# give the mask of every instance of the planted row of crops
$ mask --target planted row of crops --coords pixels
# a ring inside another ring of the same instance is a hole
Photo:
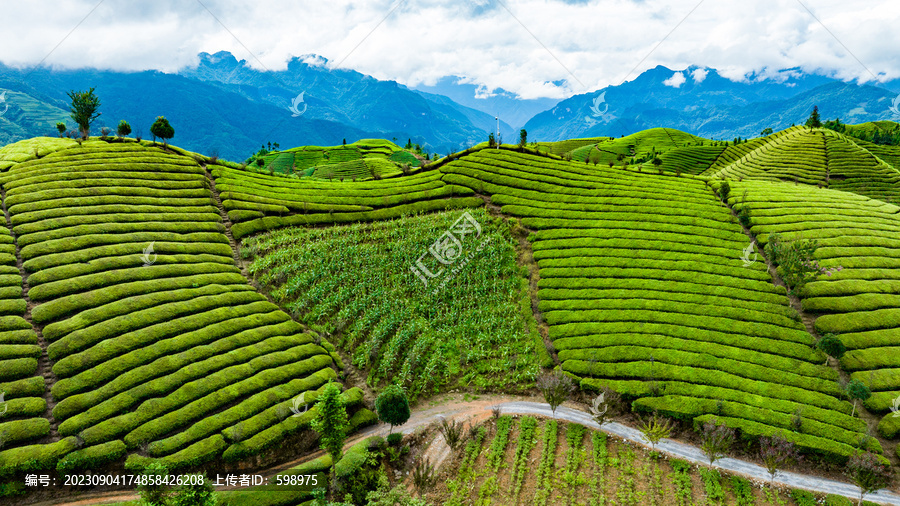
[[[372,386],[394,381],[404,386],[412,397],[448,386],[515,389],[527,387],[537,374],[536,353],[544,348],[535,330],[529,331],[530,307],[523,274],[517,265],[515,244],[506,225],[496,222],[481,208],[468,214],[477,226],[467,233],[453,232],[471,223],[458,211],[325,228],[288,228],[259,235],[244,241],[243,253],[257,255],[249,271],[263,284],[269,286],[273,298],[293,313],[296,318],[333,335],[334,343],[346,351],[356,366],[369,371],[367,381]],[[452,250],[437,251],[448,265],[438,262],[430,252],[448,231],[453,237]],[[421,263],[433,277],[420,270],[414,272]]]
[[[837,134],[826,135],[826,147],[828,156],[829,188],[852,192],[891,203],[900,203],[900,189],[898,185],[900,181],[900,172],[870,152],[864,149],[848,138]]]
[[[38,338],[31,325],[24,318],[26,303],[22,296],[22,277],[17,267],[14,240],[7,227],[1,226],[0,231],[0,391],[3,395],[0,399],[0,449],[17,449],[35,443],[50,433],[51,425],[45,414],[48,405],[43,397],[46,390],[44,378],[39,375],[39,360],[41,353]]]
[[[675,129],[659,128],[653,128],[623,137],[588,145],[583,145],[572,151],[573,159],[582,162],[592,159],[591,155],[595,156],[600,164],[607,165],[610,160],[618,163],[618,156],[629,158],[637,156],[645,157],[652,153],[664,152],[672,149],[689,145],[698,145],[702,142],[712,142]]]
[[[759,489],[743,477],[723,475],[712,469],[695,466],[677,459],[664,459],[644,449],[607,437],[606,433],[555,420],[541,420],[528,416],[518,417],[502,416],[475,429],[472,437],[461,444],[454,457],[459,464],[458,472],[425,498],[436,504],[458,505],[469,504],[544,505],[605,505],[638,506],[708,504],[785,504],[785,492]]]
[[[303,394],[305,403],[312,402],[323,385],[336,376],[332,356],[286,314],[251,287],[239,272],[205,173],[193,158],[138,144],[89,141],[11,166],[0,178],[24,268],[28,274],[29,298],[38,304],[31,312],[33,321],[42,327],[56,381],[51,389],[61,442],[0,451],[0,474],[51,467],[57,457],[65,470],[89,468],[126,457],[128,466],[159,459],[175,470],[220,458],[239,458],[259,453],[305,425],[302,419],[290,417],[293,398]],[[24,346],[34,339],[21,332]],[[21,298],[14,303],[23,311]]]
[[[852,405],[841,399],[836,373],[823,365],[824,355],[813,348],[814,341],[787,303],[784,288],[774,286],[763,262],[748,250],[746,263],[740,258],[750,242],[730,212],[701,182],[692,178],[664,177],[614,169],[588,169],[580,164],[540,159],[508,151],[484,150],[444,166],[444,181],[488,193],[505,214],[521,217],[523,225],[535,230],[530,239],[540,269],[539,306],[564,370],[580,378],[582,387],[596,389],[607,385],[634,398],[638,410],[656,410],[687,419],[713,413],[747,421],[745,433],[788,431],[801,447],[840,458],[850,454],[866,424],[850,416]],[[793,414],[802,408],[806,421],[798,431],[791,422]]]
[[[733,185],[732,193],[746,192],[746,203],[731,199],[738,208],[746,206],[751,209],[752,229],[762,244],[768,243],[772,233],[778,233],[782,241],[815,240],[818,244],[815,258],[823,268],[843,268],[829,275],[821,275],[798,291],[805,311],[819,316],[814,324],[820,334],[835,333],[849,350],[841,359],[842,367],[868,386],[874,394],[864,403],[869,410],[885,415],[879,426],[881,433],[890,439],[900,434],[900,417],[893,417],[889,411],[900,394],[900,270],[897,254],[900,219],[897,206],[851,193],[784,184],[767,184],[744,182]]]
[[[900,179],[900,172],[869,150],[861,147],[862,142],[828,129],[810,129],[803,127],[795,127],[770,136],[728,147],[702,174],[734,180],[790,181],[848,191],[890,202],[900,197],[896,186]],[[695,160],[698,166],[702,166],[701,152],[703,148],[689,147],[663,157],[669,168],[676,167],[690,173],[690,163]]]
[[[347,223],[391,219],[414,213],[482,206],[482,199],[475,198],[471,189],[444,183],[439,172],[435,171],[417,174],[407,177],[354,183],[346,181],[340,184],[326,182],[268,176],[215,165],[211,169],[224,206],[233,221],[240,221],[232,229],[235,238],[241,238],[254,233],[286,226],[332,223]]]

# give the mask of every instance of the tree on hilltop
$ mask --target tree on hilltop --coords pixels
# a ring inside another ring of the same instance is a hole
[[[121,120],[118,125],[117,130],[117,136],[120,138],[127,136],[131,133],[131,128],[128,122],[124,120]]]
[[[174,130],[166,118],[162,116],[157,117],[150,130],[154,138],[154,142],[157,137],[162,138],[165,146],[167,145],[167,140],[174,137]]]
[[[78,126],[82,135],[82,139],[87,139],[90,132],[90,124],[102,114],[97,111],[101,105],[99,99],[94,93],[94,88],[91,88],[87,91],[69,91],[68,95],[72,101],[70,108],[71,117]]]
[[[813,110],[806,122],[805,125],[810,128],[818,128],[822,127],[822,124],[817,106],[814,106]]]

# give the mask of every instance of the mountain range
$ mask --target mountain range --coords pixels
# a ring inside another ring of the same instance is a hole
[[[134,135],[149,137],[149,127],[156,116],[165,115],[176,129],[175,142],[190,150],[241,161],[267,142],[278,142],[281,146],[332,145],[373,137],[418,143],[428,151],[442,154],[479,143],[498,127],[495,119],[499,113],[501,138],[506,142],[516,142],[521,125],[527,130],[529,140],[552,141],[568,138],[624,135],[651,127],[675,128],[706,138],[756,137],[767,127],[778,130],[803,121],[816,104],[824,119],[839,117],[848,124],[896,118],[898,81],[871,86],[788,69],[771,75],[750,75],[740,82],[725,78],[714,69],[693,66],[678,72],[659,65],[642,73],[634,80],[560,101],[545,99],[522,100],[504,89],[488,92],[458,76],[446,77],[429,86],[408,87],[393,81],[382,81],[352,70],[329,68],[327,59],[312,54],[292,58],[281,71],[258,70],[227,52],[200,53],[198,64],[169,74],[156,71],[130,72],[93,69],[61,70],[44,67],[21,69],[0,65],[0,145],[39,135],[56,135],[55,123],[62,121],[73,127],[68,116],[68,91],[95,88],[102,104],[93,134],[124,119],[131,123]]]

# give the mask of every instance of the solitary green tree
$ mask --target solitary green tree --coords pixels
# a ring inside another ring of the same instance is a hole
[[[102,114],[97,111],[101,104],[99,99],[94,93],[94,88],[91,88],[87,91],[69,91],[68,95],[72,101],[70,108],[71,117],[78,126],[82,134],[82,138],[86,139],[90,132],[90,124]]]
[[[672,422],[668,419],[660,418],[655,411],[649,420],[641,420],[640,430],[644,439],[651,444],[652,451],[655,451],[655,447],[661,439],[670,437],[672,430]]]
[[[825,353],[829,356],[839,359],[843,356],[847,349],[841,340],[834,334],[828,333],[823,335],[817,344],[817,348]],[[826,366],[827,364],[827,358],[826,360]]]
[[[496,146],[496,142],[495,138],[494,133],[489,133],[488,140],[488,147],[492,148]]]
[[[855,416],[855,410],[857,406],[857,402],[860,400],[864,401],[871,397],[871,391],[863,382],[857,379],[851,379],[846,386],[846,393],[853,401],[853,408],[851,416]]]
[[[556,369],[553,373],[544,374],[537,379],[537,387],[543,395],[546,401],[550,406],[553,414],[555,417],[555,411],[559,405],[566,401],[571,393],[574,389],[574,385],[571,379],[566,374]]]
[[[851,456],[846,467],[845,474],[860,488],[859,505],[861,505],[864,495],[868,493],[874,492],[890,483],[891,475],[891,471],[890,467],[885,465],[873,454],[869,452],[857,453]]]
[[[56,127],[59,133],[59,137],[62,138],[65,133],[66,129],[66,125],[62,122],[57,122]]]
[[[340,396],[342,387],[337,383],[329,382],[325,388],[315,407],[317,411],[316,417],[311,422],[311,428],[320,435],[320,447],[332,456],[332,470],[340,458],[349,427],[349,421],[343,401]]]
[[[805,125],[810,128],[818,128],[822,127],[822,124],[817,106],[815,105],[813,110],[806,122]]]
[[[773,129],[771,127],[767,127],[762,131],[760,135],[763,136],[767,136],[772,134],[773,133]]]
[[[120,138],[127,136],[131,133],[131,128],[128,122],[122,119],[117,126],[117,136]]]
[[[378,417],[381,421],[390,425],[389,433],[392,433],[392,429],[394,425],[401,425],[409,419],[410,415],[410,409],[408,399],[402,388],[396,384],[392,384],[385,389],[376,399],[375,406]]]
[[[527,143],[527,133],[525,129],[524,128],[520,130],[519,148],[523,150]]]
[[[164,116],[157,117],[150,130],[154,138],[154,142],[157,137],[163,139],[164,143],[164,146],[167,145],[167,140],[174,137],[174,129]]]

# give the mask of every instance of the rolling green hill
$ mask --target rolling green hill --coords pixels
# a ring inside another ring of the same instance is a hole
[[[393,176],[403,173],[403,164],[409,164],[409,168],[420,167],[421,161],[414,154],[389,141],[377,139],[362,139],[354,143],[331,147],[305,146],[272,152],[263,156],[264,164],[260,169],[276,173],[323,180],[344,180],[361,181]]]
[[[527,393],[541,369],[561,368],[589,395],[606,388],[619,392],[635,412],[657,412],[692,425],[715,418],[739,430],[745,441],[780,432],[814,461],[842,465],[860,446],[893,460],[900,430],[889,410],[900,393],[899,273],[898,172],[887,157],[893,150],[829,130],[797,127],[728,147],[666,128],[574,147],[573,160],[532,150],[468,148],[407,173],[387,170],[366,178],[370,159],[389,166],[402,150],[389,141],[369,140],[331,148],[301,147],[272,154],[268,162],[274,174],[147,142],[36,138],[0,148],[0,182],[7,226],[0,229],[0,386],[11,411],[1,422],[0,479],[30,471],[120,465],[136,470],[156,460],[178,469],[261,462],[310,449],[306,430],[314,412],[292,417],[293,398],[310,403],[328,380],[343,379],[355,427],[373,420],[361,390],[399,382],[415,398],[454,389]],[[792,300],[761,249],[775,232],[784,241],[818,239],[815,261],[842,271],[810,281]],[[865,383],[874,394],[856,411],[839,384],[845,375]],[[826,333],[836,334],[850,350],[831,366],[815,344]],[[615,164],[618,155],[663,158],[660,172]],[[598,151],[614,165],[583,163]],[[878,437],[860,440],[869,425],[878,427]],[[732,188],[722,201],[723,180]]]

